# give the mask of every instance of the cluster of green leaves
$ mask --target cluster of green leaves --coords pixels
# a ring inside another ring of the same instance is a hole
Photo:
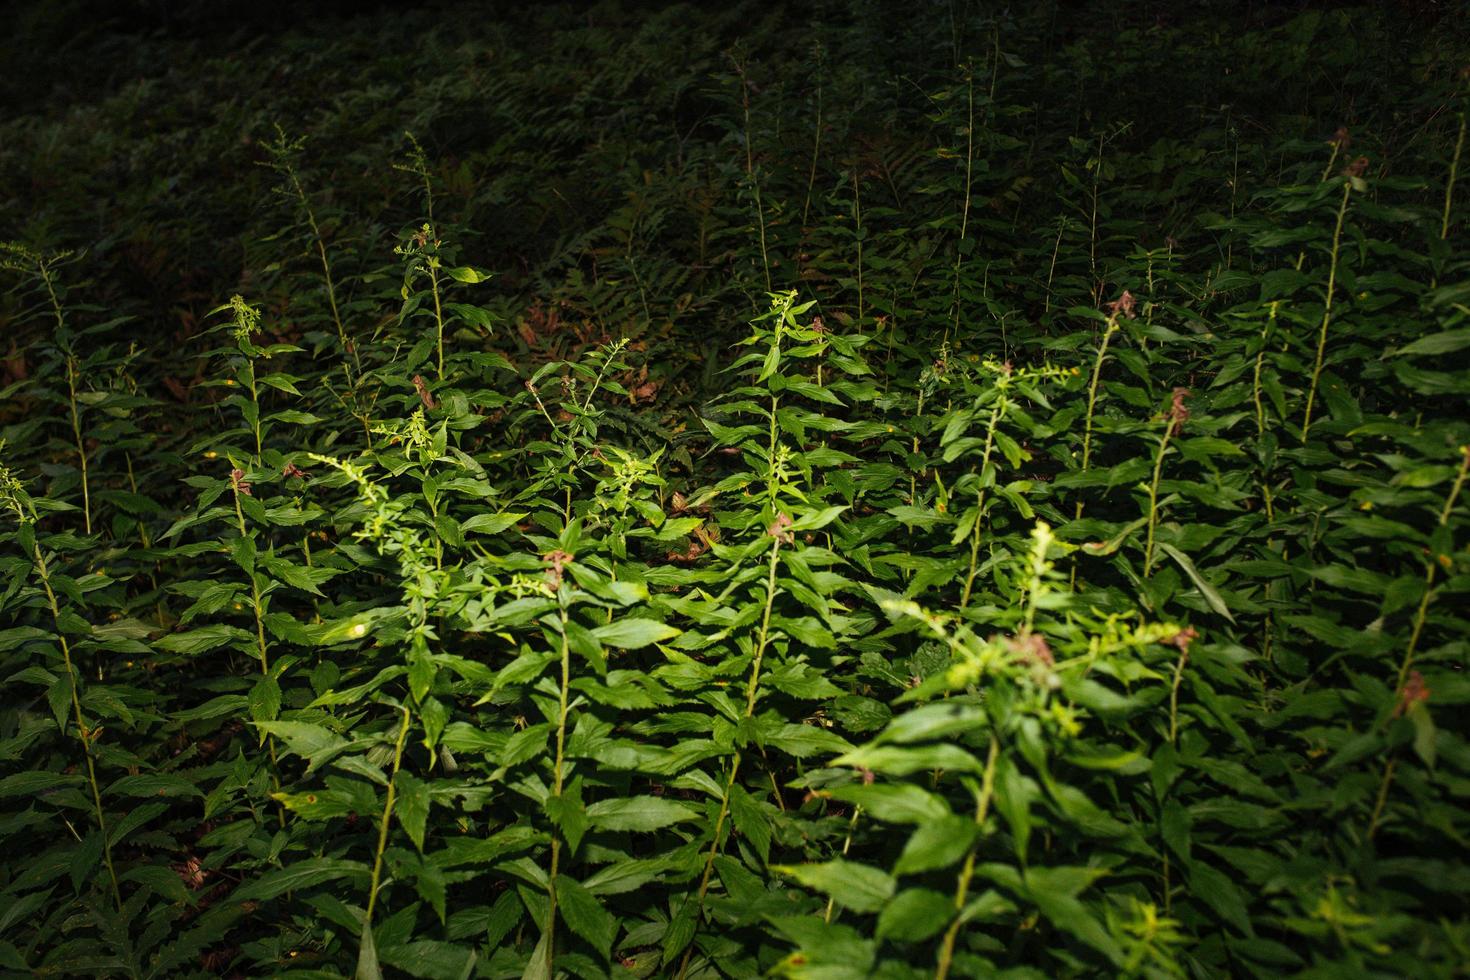
[[[1208,4],[1181,25],[1106,2],[1092,24],[1061,23],[1048,5],[1015,16],[832,3],[795,32],[791,11],[641,14],[612,5],[478,25],[428,12],[366,16],[327,45],[287,34],[281,47],[191,61],[203,86],[148,79],[120,95],[0,124],[0,174],[60,175],[0,252],[0,322],[16,328],[0,400],[0,842],[0,968],[43,976],[556,977],[1455,976],[1470,952],[1464,701],[1470,315],[1461,169],[1469,106],[1454,32],[1426,33],[1392,75],[1358,46],[1403,27],[1384,12],[1277,14],[1225,34]],[[99,205],[84,163],[118,145],[150,180],[191,173],[176,214],[127,189]],[[238,235],[239,269],[190,250]],[[145,134],[133,129],[142,105],[168,109]],[[309,140],[266,120],[313,117]],[[215,124],[179,139],[216,97]],[[340,95],[312,116],[324,80]]]

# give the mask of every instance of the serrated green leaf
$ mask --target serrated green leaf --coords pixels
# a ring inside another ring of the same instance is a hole
[[[617,932],[617,919],[602,906],[595,896],[581,884],[563,874],[557,876],[555,885],[558,907],[569,928],[575,933],[592,944],[605,960],[610,954],[612,944]]]
[[[797,865],[773,865],[771,870],[791,877],[805,886],[827,894],[840,904],[857,912],[878,912],[889,900],[895,891],[895,880],[879,869],[860,863],[835,858],[828,862]]]
[[[689,805],[672,800],[649,796],[634,796],[600,801],[587,807],[586,812],[592,826],[600,830],[619,831],[650,832],[684,821],[697,819],[700,813]]]
[[[422,853],[431,802],[429,785],[405,770],[401,770],[392,777],[395,790],[394,812],[417,849]]]
[[[643,618],[629,617],[614,620],[613,622],[594,628],[591,632],[602,644],[621,649],[638,649],[679,636],[682,631],[667,624]]]

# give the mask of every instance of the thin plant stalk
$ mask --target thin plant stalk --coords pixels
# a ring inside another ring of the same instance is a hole
[[[961,609],[967,608],[977,574],[978,558],[984,515],[985,494],[984,475],[989,465],[994,443],[994,433],[1006,401],[1002,395],[993,409],[987,425],[986,438],[980,461],[980,485],[976,492],[976,517],[971,532],[971,543],[968,569],[960,604]]]
[[[1459,126],[1457,139],[1453,153],[1445,192],[1440,234],[1441,241],[1447,241],[1449,233],[1451,220],[1453,193],[1467,133],[1467,116],[1463,111],[1459,116]],[[1437,274],[1431,278],[1430,288],[1435,289],[1438,284]]]
[[[1089,271],[1094,283],[1094,290],[1100,285],[1097,281],[1097,243],[1098,239],[1097,228],[1099,206],[1100,184],[1102,177],[1103,154],[1105,145],[1104,134],[1100,132],[1098,155],[1094,169],[1091,193],[1089,253]]]
[[[1261,333],[1261,345],[1255,361],[1252,392],[1258,430],[1258,437],[1264,436],[1265,426],[1265,418],[1261,379],[1266,349],[1277,318],[1280,301],[1272,301],[1269,305],[1268,320]]]
[[[816,77],[816,90],[815,121],[812,154],[808,182],[802,216],[802,228],[807,226],[818,163],[820,155],[823,119],[823,67],[822,48],[819,42],[815,47],[817,64]]]
[[[90,506],[88,459],[80,426],[76,382],[76,359],[70,349],[64,350],[69,393],[69,407],[71,424],[78,455],[84,506],[84,531],[90,536],[92,530]],[[56,288],[55,279],[51,266],[56,256],[48,258],[30,252],[37,274],[45,287],[59,335],[64,335],[66,331],[65,316]]]
[[[69,394],[70,420],[78,455],[81,477],[81,484],[84,506],[84,521],[85,531],[89,536],[92,532],[92,523],[91,519],[87,454],[80,425],[76,382],[77,378],[75,359],[69,352],[66,356],[66,365]]]
[[[559,798],[563,792],[565,777],[565,746],[567,723],[569,713],[570,647],[568,634],[569,616],[565,587],[559,587],[558,592],[560,607],[560,683],[558,693],[558,720],[556,732],[552,795]],[[556,885],[562,851],[562,837],[553,834],[551,844],[551,860],[547,884],[548,908],[545,932],[548,947],[554,951],[554,930],[558,908],[556,890]]]
[[[1403,691],[1416,657],[1419,643],[1427,620],[1427,611],[1431,601],[1439,565],[1432,554],[1425,564],[1423,591],[1416,612],[1408,644],[1397,674],[1394,689],[1397,693]],[[1436,526],[1446,527],[1462,489],[1470,472],[1470,445],[1461,446],[1461,465],[1440,513]],[[1391,757],[1385,766],[1366,836],[1371,841],[1378,830],[1397,763]]]
[[[47,598],[68,679],[70,699],[78,738],[83,750],[99,833],[102,841],[104,858],[113,897],[118,909],[122,910],[122,900],[108,835],[106,818],[101,798],[92,745],[98,733],[87,726],[80,703],[76,670],[71,655],[70,647],[60,620],[60,610],[50,579],[48,566],[38,541],[32,537],[32,558]]]
[[[957,879],[954,898],[952,918],[944,933],[934,976],[936,980],[946,980],[951,969],[957,937],[963,924],[961,914],[967,902],[969,890],[975,872],[978,838],[969,850]],[[975,809],[975,824],[983,831],[993,797],[995,776],[999,753],[999,740],[993,733],[990,738],[989,750]]]
[[[332,319],[344,354],[351,353],[359,374],[361,370],[360,358],[355,347],[348,342],[338,303],[332,266],[315,210],[291,159],[291,154],[302,145],[299,140],[294,143],[288,141],[283,130],[278,126],[274,168],[284,176],[308,224],[322,269]]]
[[[442,310],[439,283],[439,261],[437,256],[432,256],[427,264],[434,306],[437,336],[437,379],[442,382],[444,375],[444,320]]]
[[[251,605],[255,622],[257,645],[257,658],[262,677],[270,676],[270,668],[267,643],[261,610],[261,602],[262,596],[253,567],[248,572],[251,588]],[[246,537],[248,532],[240,502],[241,491],[247,489],[242,485],[243,476],[237,477],[232,474],[231,482],[238,529],[242,538]],[[277,759],[273,736],[267,734],[266,741],[272,768],[272,780],[279,789],[279,779],[276,773]],[[281,817],[283,824],[286,819],[284,803],[281,808]]]
[[[1433,585],[1437,576],[1438,564],[1432,557],[1426,562],[1425,575],[1425,586],[1417,611],[1409,643],[1397,674],[1395,690],[1402,688],[1413,665],[1418,643],[1425,623]],[[1470,471],[1470,446],[1463,446],[1461,450],[1462,457],[1460,467],[1438,518],[1437,527],[1446,527]]]
[[[746,158],[746,176],[752,186],[766,288],[767,292],[773,290],[767,244],[766,226],[759,179],[755,173],[751,135],[750,100],[750,87],[744,64],[732,58],[732,63],[741,83],[741,90]]]
[[[1330,177],[1332,169],[1345,143],[1341,138],[1334,137],[1329,142],[1332,148],[1332,152],[1319,180],[1319,183],[1325,181]]]
[[[767,589],[761,623],[747,685],[744,719],[752,718],[756,704],[763,659],[769,640],[771,615],[777,588],[781,536],[774,535],[768,563]],[[731,762],[714,828],[711,842],[694,900],[695,904],[693,919],[696,929],[701,918],[712,875],[715,860],[721,851],[721,838],[725,822],[728,818],[732,793],[744,755],[737,750]],[[694,947],[692,936],[681,962],[677,977],[682,980],[688,971]]]
[[[396,796],[396,776],[400,770],[407,736],[410,727],[411,715],[407,707],[400,704],[399,709],[403,715],[396,741],[390,777],[388,781],[370,880],[370,890],[363,925],[364,935],[370,936],[375,908],[381,880],[382,867],[390,830],[390,823]],[[360,972],[363,965],[362,958],[366,949],[365,942],[359,961]]]
[[[434,219],[434,198],[427,156],[422,146],[413,133],[405,131],[404,135],[410,145],[407,163],[393,163],[394,168],[420,178],[422,186],[427,218],[431,224]]]
[[[1352,190],[1352,180],[1345,178],[1332,241],[1331,260],[1315,362],[1308,393],[1302,424],[1302,443],[1307,442],[1315,396],[1322,372],[1332,312],[1341,236],[1344,220]]]
[[[854,168],[852,180],[854,194],[853,203],[853,214],[855,225],[857,294],[857,315],[856,324],[860,330],[864,315],[863,245],[863,233],[859,176]]]
[[[948,341],[952,331],[957,334],[960,315],[960,302],[959,298],[961,271],[965,250],[964,246],[968,232],[968,218],[972,202],[974,146],[974,89],[973,66],[966,65],[965,76],[967,87],[966,166],[959,241],[956,249],[951,324],[946,327],[944,342]]]
[[[1062,238],[1065,228],[1065,216],[1058,218],[1058,232],[1054,244],[1054,248],[1049,268],[1046,287],[1046,295],[1044,303],[1044,312],[1049,314],[1052,295],[1052,286]]]
[[[1171,746],[1177,747],[1178,725],[1178,694],[1181,686],[1185,668],[1188,662],[1188,648],[1186,644],[1181,650],[1180,655],[1176,663],[1170,690],[1169,741]]]
[[[1102,368],[1112,336],[1119,330],[1118,321],[1119,313],[1115,312],[1109,316],[1095,360],[1088,389],[1088,399],[1084,427],[1084,440],[1079,473],[1085,474],[1089,470],[1095,409]],[[1075,506],[1074,519],[1081,519],[1085,503],[1079,498]]]
[[[856,805],[850,818],[841,853],[845,859],[849,853],[855,830],[863,811],[862,805]],[[830,923],[834,920],[836,906],[835,895],[830,895],[824,913],[824,921]]]
[[[1155,535],[1158,521],[1158,489],[1161,478],[1163,460],[1176,424],[1171,420],[1167,422],[1155,456],[1152,475],[1148,491],[1148,518],[1144,558],[1143,578],[1150,578],[1154,556]]]
[[[252,421],[252,431],[256,448],[255,461],[259,465],[263,456],[263,441],[260,420],[260,401],[253,359],[246,357],[246,375],[252,401],[255,408],[254,417]]]
[[[1170,689],[1169,714],[1169,744],[1177,748],[1178,724],[1178,696],[1188,659],[1188,648],[1186,644],[1181,650],[1175,668]],[[1167,843],[1160,849],[1162,856],[1162,899],[1166,914],[1171,910],[1172,900],[1171,873],[1171,860]]]
[[[1451,162],[1448,180],[1446,185],[1440,235],[1441,241],[1448,238],[1451,219],[1453,192],[1460,162],[1466,138],[1467,126],[1467,118],[1465,113],[1460,113],[1459,118],[1459,131]]]
[[[1086,473],[1092,462],[1092,419],[1098,403],[1098,387],[1103,379],[1103,362],[1107,357],[1108,346],[1119,329],[1117,319],[1122,313],[1122,307],[1107,316],[1107,325],[1103,330],[1103,341],[1098,346],[1098,356],[1092,363],[1092,379],[1088,383],[1088,411],[1082,430],[1082,467],[1078,473]],[[1079,496],[1078,504],[1072,514],[1073,520],[1082,520],[1083,501]],[[1078,564],[1073,560],[1072,567],[1072,587],[1078,586]],[[1057,242],[1061,242],[1061,235],[1058,231]]]
[[[764,655],[769,644],[771,619],[778,586],[779,557],[784,535],[783,527],[778,517],[767,531],[772,541],[768,562],[766,585],[761,622],[757,636],[746,691],[746,701],[743,718],[748,720],[753,717],[757,701]],[[722,834],[729,815],[731,797],[744,756],[737,748],[731,761],[703,870],[693,901],[692,921],[696,931],[701,920],[715,861],[721,851]],[[768,454],[771,468],[767,480],[767,494],[774,512],[778,482],[776,459],[779,445],[776,419],[780,397],[774,391],[771,396]],[[771,342],[772,348],[778,351],[787,314],[784,308],[779,315]],[[676,976],[683,980],[689,968],[694,948],[692,935]]]

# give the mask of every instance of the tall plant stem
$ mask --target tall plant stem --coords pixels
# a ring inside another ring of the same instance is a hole
[[[967,900],[969,888],[974,875],[979,842],[977,834],[977,842],[969,849],[956,883],[953,917],[943,936],[934,980],[945,980],[951,969],[956,941],[963,923],[961,916]],[[977,798],[975,822],[982,833],[993,796],[995,775],[999,750],[999,739],[992,733],[980,792]]]
[[[263,626],[263,618],[260,611],[260,592],[252,569],[251,575],[252,605],[255,615],[257,638],[257,659],[263,674],[269,674],[268,649]],[[239,532],[242,538],[247,536],[248,532],[239,500],[240,490],[237,486],[234,492],[234,503]]]
[[[853,214],[855,225],[857,293],[857,326],[860,330],[864,314],[863,244],[863,233],[859,177],[855,168],[852,177],[854,195],[853,204]]]
[[[1269,305],[1268,320],[1261,333],[1261,345],[1255,361],[1252,392],[1259,437],[1264,435],[1265,425],[1264,404],[1262,398],[1262,388],[1261,379],[1265,353],[1278,313],[1280,301],[1272,301]]]
[[[81,477],[81,483],[84,505],[84,524],[86,533],[90,535],[92,531],[89,490],[88,461],[80,425],[77,405],[76,368],[75,359],[69,352],[66,357],[66,364],[69,395],[70,419],[78,455]]]
[[[1093,176],[1091,195],[1089,252],[1089,272],[1094,284],[1094,290],[1098,290],[1096,253],[1097,249],[1097,226],[1099,206],[1100,184],[1102,177],[1103,154],[1105,145],[1104,134],[1099,132],[1099,149]]]
[[[370,891],[364,921],[364,933],[370,932],[380,884],[383,860],[387,845],[391,818],[396,796],[396,776],[401,768],[402,757],[411,720],[409,708],[400,704],[399,709],[403,715],[396,741],[391,772],[386,791],[385,802],[382,813],[370,882]]]
[[[1062,238],[1065,228],[1065,216],[1058,218],[1058,232],[1054,244],[1053,254],[1050,263],[1046,287],[1047,291],[1044,303],[1044,313],[1049,313],[1052,294],[1052,286]]]
[[[84,524],[86,534],[91,535],[91,521],[87,454],[82,436],[77,405],[76,374],[76,360],[70,349],[64,350],[69,392],[69,406],[71,423],[78,455],[84,504]],[[64,335],[66,330],[64,311],[57,292],[49,259],[37,257],[35,263],[38,274],[46,290],[57,326],[58,336]]]
[[[351,354],[359,375],[361,371],[360,355],[347,339],[335,288],[335,281],[329,256],[317,217],[290,155],[300,144],[288,144],[284,131],[277,125],[278,145],[272,152],[276,154],[276,160],[271,167],[284,176],[305,217],[312,236],[322,270],[331,314],[344,355]]]
[[[774,536],[768,563],[767,589],[762,618],[747,686],[744,719],[752,718],[755,709],[764,654],[768,645],[770,624],[776,591],[781,537]],[[737,749],[731,762],[714,828],[711,842],[694,900],[693,922],[696,930],[700,921],[711,879],[715,860],[721,850],[721,839],[725,822],[728,818],[731,796],[743,757]],[[687,973],[694,949],[692,935],[676,976],[681,980]]]
[[[314,216],[308,211],[311,226],[323,272],[330,309],[344,354],[351,352],[356,369],[361,372],[360,357],[354,346],[349,344],[345,334],[345,329],[341,318],[330,261]]]
[[[70,699],[78,738],[83,749],[99,832],[103,847],[103,855],[114,900],[118,909],[122,910],[122,901],[108,834],[105,813],[101,799],[92,746],[96,734],[89,729],[85,722],[79,698],[77,676],[66,635],[61,623],[59,606],[50,581],[48,566],[38,541],[32,538],[32,557],[47,598],[68,678]]]
[[[565,588],[559,591],[560,613],[560,678],[552,795],[558,797],[563,793],[565,779],[565,737],[569,712],[570,646],[567,632],[569,619]],[[556,885],[562,851],[560,836],[553,835],[551,843],[551,860],[547,888],[549,902],[544,936],[548,947],[548,963],[553,962],[554,952],[554,933],[557,911]]]
[[[1342,228],[1352,189],[1352,180],[1345,178],[1332,241],[1331,259],[1324,308],[1314,366],[1302,423],[1302,443],[1307,440],[1315,396],[1323,366],[1332,311]]]
[[[766,227],[759,180],[754,169],[750,111],[750,88],[743,63],[736,61],[732,56],[732,63],[741,83],[743,121],[746,162],[746,176],[752,187],[758,228],[766,290],[770,293],[772,286],[767,245]]]
[[[1089,385],[1087,411],[1085,419],[1084,442],[1081,464],[1081,472],[1086,473],[1089,468],[1095,409],[1102,368],[1112,336],[1118,330],[1117,315],[1113,314],[1108,320],[1101,343],[1099,347]],[[1076,516],[1080,518],[1083,508],[1083,502],[1079,500],[1076,507]]]
[[[1467,125],[1467,119],[1466,114],[1462,112],[1459,116],[1459,130],[1446,186],[1440,236],[1442,240],[1447,239],[1451,220],[1453,189],[1455,185],[1458,169],[1466,139]]]
[[[1319,179],[1319,183],[1326,181],[1329,177],[1344,144],[1335,138],[1329,143],[1332,147],[1332,151],[1321,175]]]
[[[1427,611],[1430,604],[1439,564],[1432,553],[1426,561],[1423,590],[1416,612],[1408,644],[1396,676],[1394,691],[1402,692],[1408,679],[1427,618]],[[1440,513],[1437,526],[1446,527],[1470,470],[1470,445],[1461,447],[1461,465]],[[1395,760],[1390,758],[1385,766],[1366,837],[1371,841],[1377,831],[1395,771]]]
[[[1413,663],[1418,644],[1426,619],[1433,584],[1437,576],[1438,564],[1432,557],[1426,562],[1424,591],[1417,610],[1409,644],[1397,675],[1395,689],[1402,689]],[[1461,447],[1462,458],[1460,467],[1437,521],[1439,527],[1446,527],[1470,471],[1470,446]]]
[[[1151,481],[1148,492],[1149,507],[1143,573],[1143,578],[1147,579],[1150,575],[1153,563],[1155,535],[1158,521],[1158,487],[1161,479],[1162,465],[1175,424],[1171,419],[1167,423],[1155,457]]]
[[[260,400],[253,359],[246,358],[247,378],[252,402],[255,408],[254,418],[252,422],[252,431],[256,447],[255,462],[259,465],[263,456],[263,440],[260,419]]]
[[[973,584],[977,575],[978,556],[984,518],[985,488],[985,475],[989,465],[994,443],[994,433],[1005,404],[1003,395],[993,409],[987,425],[986,438],[980,462],[980,485],[976,492],[976,513],[975,522],[971,532],[971,542],[969,564],[960,605],[961,610],[967,608],[972,592]]]
[[[849,854],[854,833],[863,811],[861,805],[856,805],[850,818],[841,853],[844,858]],[[829,899],[824,912],[824,921],[830,924],[833,920],[836,906],[834,894]]]
[[[442,312],[438,272],[439,267],[436,256],[428,265],[433,300],[437,334],[437,379],[442,382],[444,375],[444,345],[443,341],[444,323]]]
[[[1443,242],[1448,239],[1451,220],[1453,193],[1467,133],[1467,116],[1463,111],[1459,116],[1459,124],[1458,135],[1452,157],[1445,193],[1441,225],[1440,238]],[[1430,289],[1437,287],[1437,275],[1431,279]]]
[[[1177,748],[1178,722],[1178,695],[1188,658],[1187,645],[1181,652],[1176,664],[1170,689],[1169,712],[1169,744]],[[1166,914],[1171,910],[1172,900],[1171,873],[1171,861],[1167,841],[1160,849],[1162,857],[1162,901]]]
[[[258,664],[263,677],[269,676],[270,670],[267,641],[265,635],[261,605],[262,596],[253,565],[247,573],[250,579],[252,602],[256,631]],[[239,499],[241,491],[237,485],[233,490],[234,504],[239,532],[243,539],[248,533]],[[266,740],[272,771],[272,781],[279,789],[279,778],[277,772],[277,758],[273,736],[268,734]],[[282,803],[280,813],[282,825],[286,822],[286,809]]]
[[[1089,384],[1087,408],[1084,426],[1084,440],[1080,468],[1079,472],[1085,474],[1089,470],[1095,409],[1102,370],[1112,335],[1120,329],[1117,324],[1119,313],[1114,313],[1108,318],[1102,339],[1097,352]],[[1075,505],[1074,519],[1080,519],[1084,509],[1084,502],[1080,497]]]
[[[1172,680],[1170,692],[1169,741],[1171,746],[1177,747],[1178,723],[1178,694],[1188,660],[1188,650],[1187,645],[1181,652],[1176,664]]]
[[[334,277],[331,264],[322,233],[313,208],[293,167],[287,171],[291,183],[307,219],[323,272],[325,286],[334,325],[339,336],[339,341],[344,354],[351,353],[359,374],[361,371],[360,358],[355,348],[347,340],[336,294]]]
[[[972,202],[974,143],[974,89],[973,66],[967,65],[964,70],[967,87],[966,166],[959,241],[957,245],[953,281],[952,317],[944,335],[944,342],[948,341],[952,332],[957,334],[960,315],[960,281],[962,265],[966,250],[965,245],[968,233],[968,218]]]
[[[811,160],[808,183],[802,215],[802,225],[804,229],[807,225],[815,180],[820,154],[823,119],[823,63],[821,46],[819,42],[815,47],[817,61],[816,82],[816,112]]]

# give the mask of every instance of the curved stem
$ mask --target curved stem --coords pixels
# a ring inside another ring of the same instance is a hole
[[[1409,677],[1409,672],[1415,660],[1418,644],[1425,626],[1438,566],[1432,553],[1426,563],[1423,591],[1415,616],[1408,645],[1396,676],[1394,691],[1401,694]],[[1445,527],[1470,472],[1470,445],[1461,447],[1462,457],[1461,465],[1438,519],[1438,526]],[[1390,758],[1386,763],[1366,836],[1371,842],[1377,831],[1396,767],[1396,760]]]
[[[103,855],[116,905],[121,910],[122,902],[118,880],[115,870],[104,811],[91,743],[96,736],[86,725],[80,703],[76,673],[66,635],[61,626],[59,606],[49,578],[49,570],[39,543],[32,540],[33,559],[44,589],[57,631],[57,636],[68,678],[70,699],[79,740],[83,749],[98,827],[103,847]]]
[[[1302,443],[1307,440],[1315,396],[1323,366],[1329,326],[1331,318],[1336,275],[1340,249],[1340,239],[1352,187],[1352,180],[1344,180],[1342,197],[1337,214],[1332,243],[1331,260],[1323,313],[1314,367],[1311,379],[1302,425]]]
[[[560,589],[560,659],[561,681],[559,687],[559,699],[554,768],[553,795],[560,797],[564,788],[565,766],[565,737],[569,712],[570,648],[567,632],[569,618],[564,589]],[[554,961],[554,932],[557,910],[556,882],[560,867],[562,838],[553,834],[551,844],[551,861],[547,889],[549,903],[545,928],[545,935],[548,946],[548,964]]]
[[[750,112],[750,86],[746,75],[744,63],[732,59],[732,63],[741,83],[741,89],[746,158],[746,176],[752,185],[766,288],[767,293],[772,290],[772,284],[767,246],[766,227],[759,180],[754,170]]]
[[[1467,115],[1462,112],[1459,116],[1459,129],[1445,190],[1440,235],[1441,242],[1448,240],[1451,218],[1453,193],[1467,132]],[[1430,288],[1435,289],[1439,283],[1436,275],[1431,277]]]
[[[761,623],[746,692],[746,705],[743,718],[752,718],[757,700],[763,657],[768,644],[770,624],[777,584],[778,561],[781,542],[779,537],[774,536],[768,566],[767,591]],[[714,862],[721,850],[721,836],[729,811],[730,799],[743,757],[737,749],[731,763],[712,837],[695,897],[694,924],[697,930],[712,875]],[[681,980],[687,973],[694,948],[692,935],[676,976]]]
[[[88,460],[80,425],[77,405],[76,368],[75,358],[69,352],[66,357],[66,364],[69,395],[70,418],[78,455],[81,477],[81,486],[84,504],[84,522],[86,534],[90,535],[92,531],[88,471]],[[58,309],[58,321],[61,316]]]
[[[444,322],[442,312],[439,284],[437,260],[430,261],[429,268],[431,290],[433,298],[437,333],[437,377],[439,381],[443,381],[444,371],[444,353],[443,342]]]
[[[1108,319],[1095,361],[1089,385],[1081,464],[1079,472],[1085,474],[1089,470],[1095,409],[1102,368],[1112,335],[1119,330],[1117,320],[1119,314],[1113,313]],[[1078,499],[1073,519],[1081,519],[1084,507],[1083,500]]]
[[[250,579],[252,604],[255,622],[257,645],[257,657],[262,676],[267,677],[270,673],[267,642],[264,629],[261,607],[262,596],[253,566],[247,572]],[[272,771],[272,781],[276,789],[280,788],[279,776],[277,772],[277,758],[273,736],[268,734],[265,738]],[[236,486],[233,494],[238,530],[243,539],[248,533],[239,499],[241,490]],[[283,827],[287,820],[285,805],[280,805],[280,817]]]
[[[981,458],[980,472],[981,484],[976,493],[976,515],[971,534],[971,543],[969,565],[960,603],[961,610],[967,608],[972,594],[973,583],[977,575],[978,553],[981,539],[984,516],[985,490],[984,479],[990,460],[994,443],[994,433],[1005,402],[1004,396],[1001,396],[993,410],[987,426],[986,439]]]
[[[408,707],[399,705],[403,718],[396,742],[391,774],[388,783],[371,877],[369,898],[365,915],[364,930],[370,931],[380,882],[383,859],[389,834],[390,822],[396,795],[396,776],[400,770],[406,739],[410,726],[411,717]]]
[[[974,146],[974,94],[973,65],[967,65],[965,71],[967,87],[966,166],[964,192],[961,214],[960,239],[956,249],[953,283],[952,316],[951,323],[946,326],[943,342],[948,342],[952,331],[957,334],[960,316],[960,281],[962,265],[965,252],[964,245],[968,232],[968,218],[972,201]]]
[[[1163,460],[1166,453],[1174,425],[1173,421],[1168,421],[1155,458],[1151,481],[1148,492],[1149,508],[1144,560],[1143,578],[1147,579],[1150,575],[1153,562],[1154,546],[1158,511],[1157,500]]]
[[[960,929],[963,924],[962,915],[974,873],[979,842],[978,833],[976,842],[969,850],[957,880],[954,902],[954,916],[944,934],[934,980],[945,980],[951,968],[956,940]],[[975,823],[982,833],[993,796],[995,774],[999,750],[999,740],[992,734],[980,792],[976,802]]]

